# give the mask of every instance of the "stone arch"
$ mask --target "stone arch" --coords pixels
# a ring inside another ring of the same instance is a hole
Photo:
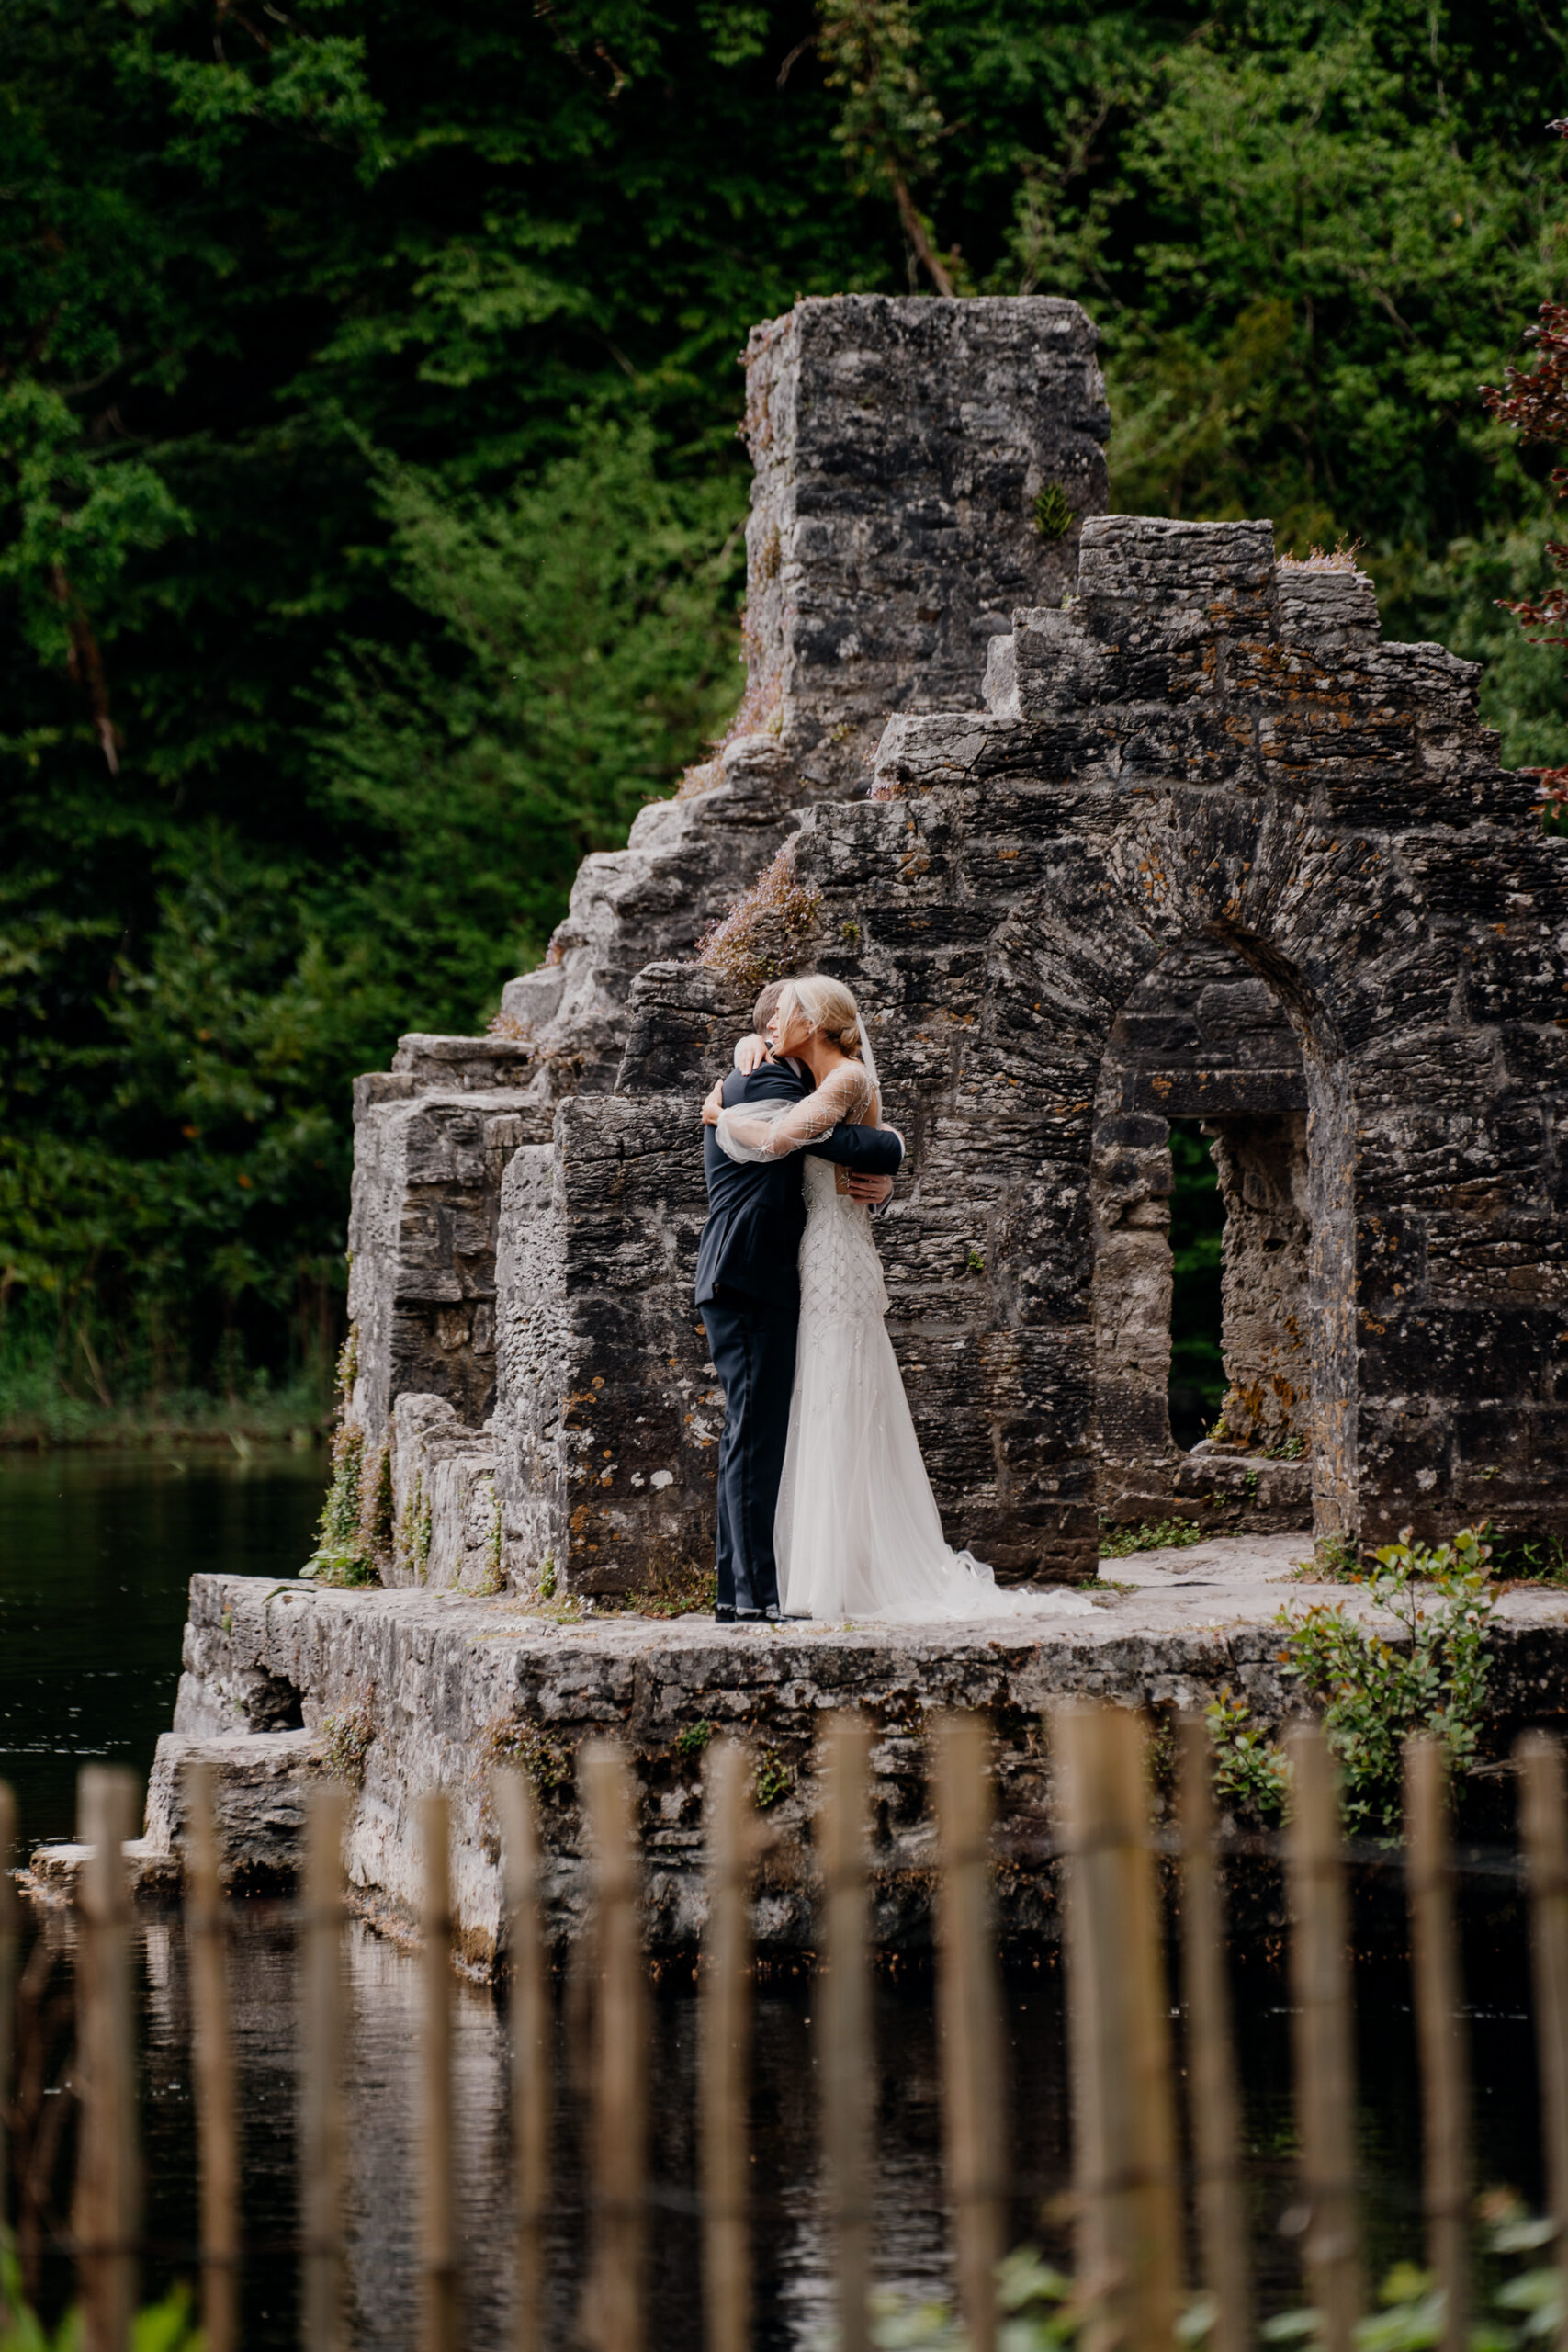
[[[1231,940],[1202,934],[1168,947],[1134,989],[1112,1023],[1096,1088],[1089,1184],[1094,1238],[1093,1309],[1099,1510],[1111,1522],[1179,1516],[1257,1530],[1303,1525],[1311,1517],[1315,1446],[1314,1394],[1337,1386],[1325,1326],[1312,1311],[1313,1199],[1330,1194],[1337,1171],[1321,1164],[1343,1126],[1311,1118],[1301,1040],[1272,979]],[[1173,1123],[1195,1123],[1214,1160],[1224,1220],[1220,1281],[1221,1341],[1227,1391],[1217,1430],[1192,1446],[1176,1442],[1169,1411],[1173,1336],[1173,1255],[1169,1235]],[[1319,1158],[1314,1192],[1311,1143]]]
[[[1085,1202],[1077,1271],[1090,1395],[1087,1430],[1097,1510],[1114,1520],[1180,1514],[1222,1525],[1313,1526],[1319,1535],[1355,1532],[1358,1489],[1351,1075],[1338,1032],[1337,974],[1304,968],[1292,951],[1301,923],[1303,827],[1280,825],[1278,807],[1260,796],[1243,800],[1169,786],[1098,844],[1087,829],[1061,844],[1062,866],[1014,904],[988,943],[987,1024],[1005,1033],[1023,1010],[1048,1014],[1059,1076],[1076,1076],[1080,1114],[1058,1173],[1057,1200],[1077,1182]],[[1170,1341],[1168,1220],[1168,1122],[1174,1115],[1204,1119],[1222,1159],[1222,1189],[1253,1215],[1232,1227],[1226,1360],[1257,1396],[1247,1443],[1181,1454],[1171,1442],[1166,1399]],[[1307,1422],[1301,1461],[1269,1458],[1265,1443],[1290,1381],[1280,1336],[1288,1317],[1304,1380],[1280,1436]],[[1284,1228],[1290,1282],[1252,1283],[1249,1334],[1245,1258],[1257,1258]],[[1383,877],[1382,896],[1401,901],[1398,877]]]

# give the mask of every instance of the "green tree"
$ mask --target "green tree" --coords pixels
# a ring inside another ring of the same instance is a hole
[[[919,286],[1079,294],[1105,330],[1117,502],[1176,514],[1272,513],[1285,540],[1360,537],[1393,628],[1493,657],[1486,693],[1510,757],[1562,762],[1561,665],[1495,610],[1545,586],[1546,469],[1475,405],[1562,277],[1561,40],[1526,0],[1493,6],[1275,0],[1090,8],[1085,0],[560,0],[513,17],[458,0],[310,0],[276,13],[207,0],[40,0],[0,21],[0,1299],[11,1341],[54,1350],[86,1393],[282,1364],[333,1321],[346,1199],[348,1080],[409,1028],[474,1027],[549,930],[581,849],[615,842],[643,798],[671,787],[734,691],[735,528],[745,508],[736,356],[749,324],[806,294]]]

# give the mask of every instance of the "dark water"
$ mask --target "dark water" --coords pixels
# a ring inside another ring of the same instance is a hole
[[[28,1836],[68,1832],[77,1760],[111,1755],[144,1770],[174,1702],[186,1579],[199,1567],[288,1574],[307,1552],[324,1474],[319,1458],[258,1454],[251,1463],[55,1457],[0,1465],[0,1772],[17,1783]],[[348,1955],[352,2016],[344,2060],[351,2129],[354,2342],[391,2351],[415,2341],[417,1974],[406,1956],[361,1928]],[[269,2351],[298,2340],[294,2125],[298,2089],[293,1933],[286,1906],[239,1905],[231,1971],[244,2133],[245,2343]],[[811,1974],[765,1973],[757,1988],[752,2132],[759,2347],[803,2352],[827,2320]],[[877,1984],[876,2248],[879,2277],[911,2294],[946,2291],[949,2241],[941,2191],[938,2063],[929,1973],[908,1965],[884,1973]],[[1523,1925],[1507,1887],[1481,1882],[1469,1889],[1466,1951],[1479,2181],[1540,2194]],[[1419,2109],[1406,1969],[1387,1933],[1366,1937],[1358,1985],[1362,2206],[1375,2270],[1418,2253]],[[186,1960],[177,1920],[150,1917],[140,1927],[151,2286],[193,2273],[195,2177]],[[503,1997],[466,1984],[457,1987],[458,2210],[465,2240],[466,2346],[476,2352],[505,2342],[508,2227]],[[690,1967],[664,1970],[653,2006],[653,2342],[664,2352],[700,2346],[694,2111],[696,2011]],[[1296,2301],[1287,1992],[1277,1942],[1261,1934],[1243,1940],[1235,1967],[1256,2261],[1269,2307]],[[1067,2255],[1059,2205],[1070,2165],[1061,1978],[1047,1951],[1010,1969],[1007,1990],[1012,2236]],[[555,2342],[570,2341],[584,2262],[581,2116],[570,2034],[558,2038],[557,2181],[551,2245]],[[73,1958],[70,1922],[52,1913],[39,1928],[57,1986],[68,1989]],[[57,2303],[64,2273],[46,2259],[45,2300]]]
[[[148,1771],[158,1734],[171,1724],[189,1577],[204,1569],[291,1577],[310,1555],[326,1479],[321,1450],[257,1449],[243,1460],[226,1446],[173,1453],[0,1453],[0,1773],[16,1788],[24,1839],[68,1837],[74,1827],[74,1775],[83,1759],[112,1759]]]
[[[391,2352],[416,2341],[418,1976],[412,1962],[365,1928],[351,1933],[345,2073],[349,2109],[351,2282],[355,2345]],[[827,2242],[818,2168],[813,1977],[805,1971],[765,1975],[756,1996],[751,2174],[760,2352],[806,2352],[828,2324]],[[285,1907],[245,1905],[233,1951],[231,1979],[244,2135],[244,2342],[281,2350],[298,2340],[298,2225],[293,2182],[297,2073],[293,1935]],[[881,1974],[876,1995],[875,2232],[879,2278],[908,2296],[949,2291],[949,2236],[942,2193],[938,2058],[929,1973],[908,1966]],[[463,2233],[465,2345],[478,2352],[507,2343],[508,2183],[504,2005],[493,1992],[462,1984],[457,1992],[457,2207]],[[701,2343],[694,2123],[696,2007],[690,1968],[666,1969],[653,2004],[651,2340],[664,2352],[696,2352]],[[196,2216],[187,1969],[178,1923],[156,1919],[142,1926],[144,2115],[150,2180],[148,2286],[193,2276]],[[1418,2098],[1404,1971],[1387,1958],[1361,1965],[1359,2052],[1363,2221],[1375,2275],[1420,2253]],[[1071,2257],[1062,2213],[1070,2160],[1061,1976],[1053,1957],[1010,1969],[1006,1990],[1013,2244],[1029,2238],[1065,2262]],[[1297,2303],[1287,2001],[1278,1956],[1255,1952],[1236,1967],[1255,2264],[1268,2308]],[[1522,2007],[1510,1995],[1475,2008],[1469,2026],[1476,2093],[1477,2178],[1538,2194],[1531,2042]],[[586,2255],[581,2108],[565,2016],[558,2041],[555,2184],[550,2237],[552,2343],[571,2342]],[[69,1927],[55,1916],[46,1925],[64,1980],[71,1962]],[[57,2261],[46,2265],[46,2301],[58,2305],[66,2274]],[[1505,1977],[1523,1955],[1499,1951]]]

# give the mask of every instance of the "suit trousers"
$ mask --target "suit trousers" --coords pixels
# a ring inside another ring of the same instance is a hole
[[[777,1606],[780,1598],[773,1543],[774,1518],[786,1444],[796,1355],[798,1307],[784,1306],[727,1288],[700,1306],[710,1355],[725,1394],[726,1415],[718,1454],[716,1552],[717,1603],[744,1609]]]

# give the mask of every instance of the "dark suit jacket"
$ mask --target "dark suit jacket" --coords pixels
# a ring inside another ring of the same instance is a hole
[[[699,1306],[712,1298],[720,1285],[785,1307],[798,1304],[797,1255],[806,1220],[801,1150],[769,1162],[734,1162],[724,1153],[712,1126],[704,1129],[705,1169],[710,1212],[700,1240],[695,1295]],[[894,1174],[902,1161],[903,1145],[892,1130],[840,1124],[824,1139],[803,1149],[865,1174]],[[799,1102],[813,1090],[788,1064],[764,1063],[748,1076],[733,1070],[723,1083],[725,1107],[774,1099]]]

